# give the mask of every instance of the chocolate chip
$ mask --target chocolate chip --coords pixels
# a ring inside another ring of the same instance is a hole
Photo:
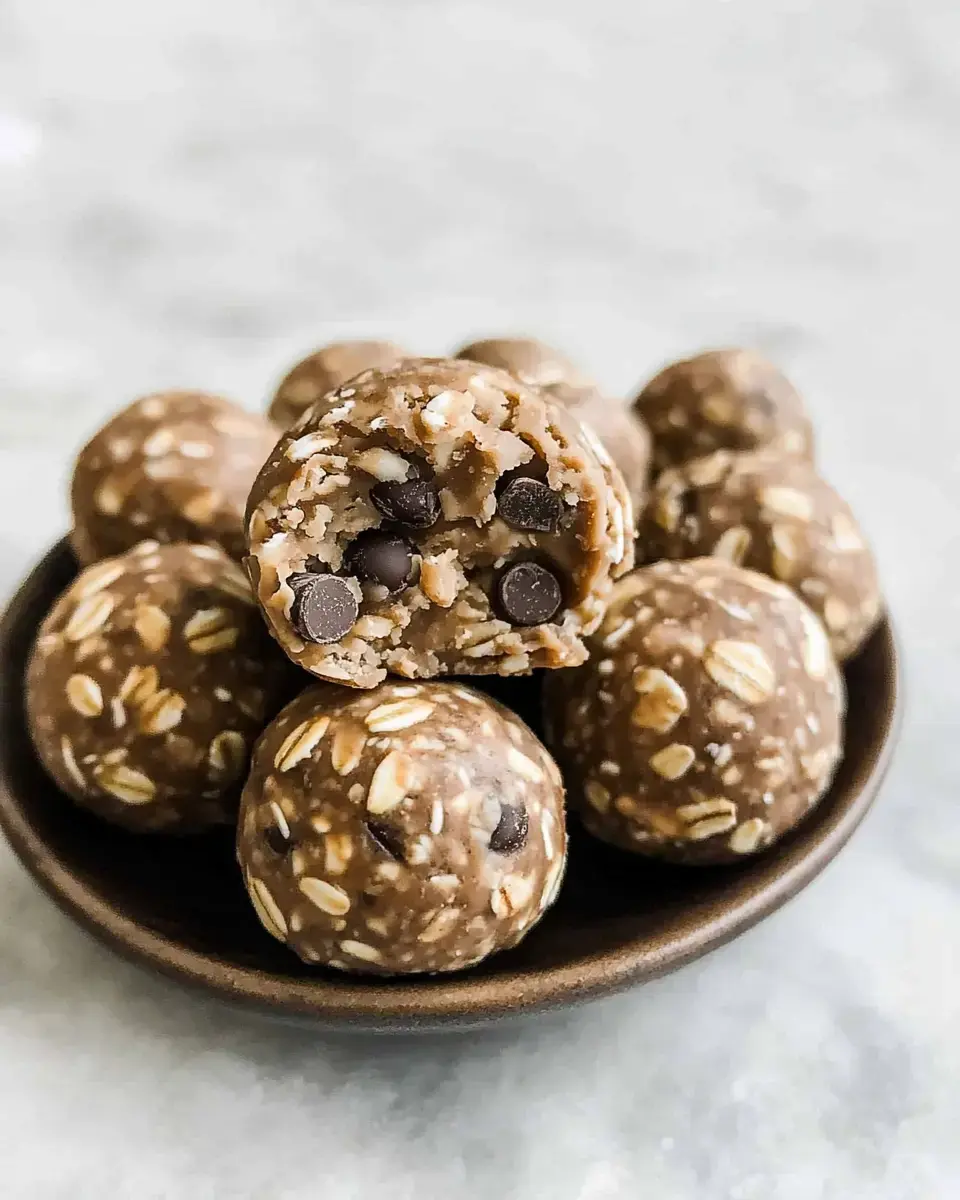
[[[497,509],[499,514],[507,524],[516,529],[549,533],[556,532],[564,507],[562,497],[541,481],[533,478],[520,476],[512,479],[498,496]]]
[[[285,855],[291,847],[292,842],[277,825],[271,824],[264,829],[262,833],[263,839],[269,848],[277,855]]]
[[[511,566],[501,575],[497,585],[497,601],[506,618],[516,625],[533,626],[549,621],[556,613],[562,604],[562,594],[560,584],[556,576],[546,568],[535,562],[520,562]]]
[[[491,851],[501,854],[513,854],[525,844],[528,832],[528,815],[525,807],[501,804],[501,813],[499,822],[491,836],[489,846]]]
[[[345,554],[345,567],[349,572],[358,576],[361,580],[382,585],[391,595],[401,591],[413,580],[415,547],[400,535],[381,530],[368,530],[358,536],[348,547]]]
[[[434,525],[439,518],[441,510],[439,495],[434,483],[428,480],[413,479],[405,482],[386,481],[376,484],[370,491],[370,500],[379,513],[388,520],[413,529],[425,529]]]
[[[405,858],[405,850],[403,834],[397,829],[387,823],[369,820],[365,822],[365,830],[378,849],[398,861],[403,862]]]
[[[324,567],[320,567],[317,571],[307,570],[290,575],[286,581],[287,585],[296,593],[299,589],[312,582],[318,573],[325,573]]]
[[[346,580],[330,574],[308,574],[291,577],[288,581],[294,589],[294,599],[291,611],[291,621],[297,633],[306,640],[318,644],[326,644],[338,641],[351,629],[357,618],[359,610],[357,601]]]

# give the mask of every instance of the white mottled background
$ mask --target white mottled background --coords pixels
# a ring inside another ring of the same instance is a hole
[[[167,0],[0,0],[0,582],[6,590],[65,525],[64,485],[70,451],[113,409],[148,388],[197,385],[259,404],[284,367],[320,340],[369,330],[436,352],[473,333],[528,329],[569,348],[610,387],[628,388],[668,356],[709,343],[751,342],[775,355],[807,393],[820,423],[824,464],[862,515],[881,555],[889,597],[907,644],[911,710],[895,772],[875,813],[830,871],[786,910],[727,949],[667,980],[577,1012],[470,1038],[332,1041],[225,1012],[124,965],[68,924],[0,846],[0,1172],[3,1200],[364,1200],[368,1197],[504,1200],[950,1200],[960,1194],[960,816],[958,802],[960,411],[957,389],[960,258],[960,6],[948,0]]]

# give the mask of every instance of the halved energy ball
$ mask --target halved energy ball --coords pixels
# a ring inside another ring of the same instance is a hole
[[[531,386],[543,389],[551,399],[563,405],[579,419],[589,425],[621,472],[632,501],[635,516],[639,516],[645,501],[651,461],[651,439],[647,428],[625,399],[607,395],[566,356],[543,342],[532,338],[495,338],[472,342],[457,352],[457,357],[504,369]]]
[[[349,340],[332,343],[322,347],[296,364],[281,381],[269,405],[268,417],[281,428],[288,428],[297,420],[322,396],[345,383],[354,376],[370,368],[385,369],[408,356],[407,352],[393,342],[373,340]]]
[[[613,582],[633,565],[632,514],[622,478],[596,439],[565,410],[504,372],[460,360],[407,360],[392,372],[368,371],[322,399],[282,438],[254,485],[247,510],[248,568],[268,624],[290,658],[318,677],[362,688],[376,686],[388,672],[411,678],[451,674],[513,674],[583,662],[583,636],[599,624]]]
[[[194,391],[176,391],[144,396],[114,416],[80,452],[74,469],[71,491],[73,518],[71,545],[82,564],[126,551],[147,538],[166,543],[183,541],[221,545],[232,558],[241,559],[244,550],[243,515],[249,488],[277,440],[278,430],[259,414],[250,413],[222,397]]]
[[[181,544],[166,546],[147,541],[126,554],[88,567],[69,587],[40,626],[25,680],[29,732],[43,765],[64,792],[98,816],[134,831],[186,833],[233,822],[251,745],[282,702],[290,667],[267,635],[242,570],[218,548]]]
[[[881,610],[881,597],[875,559],[849,506],[806,460],[783,455],[776,447],[750,453],[719,452],[660,473],[639,529],[638,551],[646,560],[692,558],[711,554],[767,574],[793,588],[824,622],[837,660],[842,662],[858,651],[876,626]]]
[[[545,681],[549,741],[562,767],[572,803],[592,834],[635,853],[692,863],[728,862],[765,849],[798,823],[826,792],[841,754],[845,691],[821,623],[792,591],[762,575],[714,558],[662,563],[637,570],[618,583],[604,622],[590,641],[590,662],[573,671],[552,673]]]
[[[309,689],[283,711],[258,743],[242,802],[236,850],[251,900],[265,928],[304,960],[348,971],[387,974],[449,971],[471,966],[493,952],[517,945],[555,899],[563,873],[566,847],[562,786],[556,764],[530,730],[503,706],[465,687],[441,682],[415,684],[390,683],[363,693],[323,684]]]

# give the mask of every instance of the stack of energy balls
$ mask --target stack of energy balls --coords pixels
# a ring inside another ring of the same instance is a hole
[[[84,808],[137,834],[190,834],[225,825],[237,828],[237,855],[250,901],[264,927],[305,961],[347,971],[386,974],[460,970],[519,942],[551,906],[562,884],[567,845],[564,795],[588,832],[633,854],[702,865],[744,859],[765,849],[794,826],[826,792],[841,754],[845,695],[839,664],[858,651],[880,617],[874,561],[849,509],[812,465],[812,430],[799,395],[774,367],[744,350],[707,353],[666,368],[631,403],[608,396],[561,354],[531,339],[476,341],[447,359],[418,358],[390,342],[339,342],[310,355],[284,378],[264,417],[202,392],[173,392],[143,397],[112,419],[79,454],[72,483],[73,547],[83,569],[41,624],[26,676],[27,715],[36,751],[58,786]],[[548,750],[517,714],[467,682],[479,676],[519,679],[542,675]]]

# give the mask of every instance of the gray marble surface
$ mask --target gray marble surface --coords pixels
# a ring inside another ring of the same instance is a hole
[[[956,393],[960,260],[960,8],[951,0],[173,0],[0,0],[0,582],[8,592],[26,566],[65,526],[64,484],[71,450],[112,409],[144,389],[196,384],[259,405],[281,370],[315,343],[344,333],[381,332],[431,352],[481,331],[529,329],[570,348],[611,387],[628,388],[668,356],[707,343],[752,342],[776,356],[808,394],[821,428],[822,457],[874,537],[906,649],[912,703],[899,757],[880,805],[835,865],[787,909],[726,949],[666,980],[580,1011],[468,1038],[328,1041],[219,1010],[119,962],[63,919],[0,846],[0,1170],[9,1200],[433,1197],[510,1200],[945,1200],[960,1194],[960,821],[958,808],[960,411]]]

